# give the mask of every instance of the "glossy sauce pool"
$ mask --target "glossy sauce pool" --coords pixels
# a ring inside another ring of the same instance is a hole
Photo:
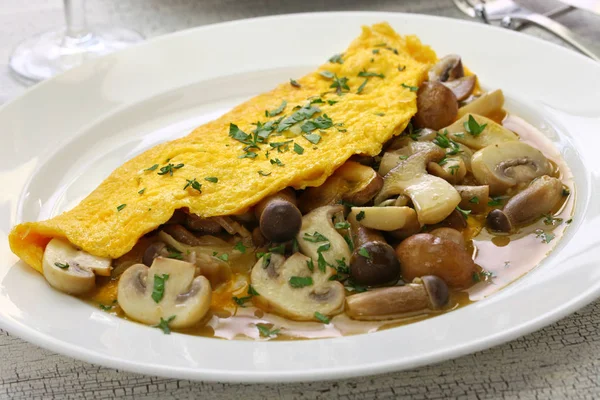
[[[475,261],[482,269],[473,275],[474,286],[462,291],[451,291],[449,306],[442,311],[415,315],[393,320],[381,321],[354,321],[343,313],[332,318],[329,324],[293,321],[258,309],[247,302],[248,306],[240,307],[232,300],[233,296],[242,297],[247,295],[249,279],[248,272],[254,263],[254,254],[249,254],[232,267],[234,274],[232,281],[214,290],[211,311],[207,318],[195,327],[178,330],[183,333],[224,339],[269,340],[291,340],[325,338],[372,332],[415,322],[462,307],[491,295],[536,267],[555,246],[568,226],[573,213],[574,195],[572,173],[550,141],[536,129],[517,116],[509,115],[494,118],[506,127],[519,135],[522,140],[543,152],[556,168],[556,175],[571,192],[553,211],[554,219],[543,218],[509,236],[491,235],[484,227],[486,213],[467,218],[468,225],[463,234],[473,252]],[[127,318],[116,302],[118,280],[104,279],[87,301],[119,317]],[[261,336],[255,324],[262,324],[272,329],[278,329],[278,335],[268,339]]]

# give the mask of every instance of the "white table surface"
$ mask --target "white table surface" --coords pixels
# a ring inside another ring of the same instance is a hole
[[[140,375],[101,367],[54,354],[0,330],[0,399],[102,399],[107,398],[194,399],[199,398],[222,399],[237,398],[242,400],[279,398],[288,399],[375,399],[392,398],[437,399],[457,398],[466,399],[498,398],[521,399],[596,399],[600,396],[600,300],[574,314],[537,332],[495,348],[431,366],[397,373],[331,382],[270,385],[254,385],[202,383]],[[110,23],[130,27],[149,37],[211,23],[265,15],[300,12],[340,10],[368,10],[414,12],[465,18],[454,6],[451,0],[159,0],[88,0],[88,19],[93,23]],[[24,92],[25,88],[11,78],[6,64],[12,48],[22,39],[44,30],[63,24],[62,2],[58,0],[0,0],[0,104]],[[578,10],[557,19],[580,35],[600,53],[600,16]],[[543,11],[558,5],[554,0],[527,0],[526,4]],[[526,32],[559,43],[556,39],[539,29],[527,28]]]

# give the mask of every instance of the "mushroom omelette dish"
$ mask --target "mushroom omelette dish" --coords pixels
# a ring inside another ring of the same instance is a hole
[[[569,223],[574,204],[570,171],[547,139],[524,120],[505,111],[502,90],[483,91],[475,74],[465,68],[459,55],[438,56],[415,36],[399,36],[386,22],[367,27],[345,52],[333,55],[313,73],[281,84],[270,92],[256,96],[182,138],[153,147],[123,164],[73,209],[45,221],[23,223],[14,227],[8,239],[13,252],[42,275],[53,288],[82,298],[109,313],[161,329],[222,338],[285,339],[329,337],[376,331],[444,313],[489,295],[535,267],[552,248]]]

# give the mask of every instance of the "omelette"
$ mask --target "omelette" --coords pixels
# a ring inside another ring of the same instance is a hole
[[[426,78],[428,69],[436,60],[435,52],[414,36],[399,36],[386,22],[363,28],[361,35],[342,53],[333,56],[315,71],[303,77],[285,82],[269,92],[254,97],[215,120],[199,127],[185,137],[156,146],[126,162],[101,183],[92,193],[74,208],[49,220],[19,224],[11,232],[9,238],[12,251],[30,266],[41,272],[44,249],[53,238],[63,239],[91,255],[115,259],[129,252],[141,237],[168,221],[176,210],[184,208],[202,218],[241,214],[265,197],[288,187],[299,189],[320,185],[339,167],[354,154],[376,156],[386,141],[403,131],[416,111],[416,90]]]

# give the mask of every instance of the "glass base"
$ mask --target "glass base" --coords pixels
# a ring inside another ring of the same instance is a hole
[[[93,29],[91,33],[78,37],[67,37],[64,30],[45,32],[25,40],[17,46],[10,58],[9,65],[12,72],[17,79],[26,84],[32,84],[49,78],[57,74],[77,66],[81,64],[88,59],[98,57],[124,48],[143,40],[142,36],[134,31],[121,28],[110,27]]]

